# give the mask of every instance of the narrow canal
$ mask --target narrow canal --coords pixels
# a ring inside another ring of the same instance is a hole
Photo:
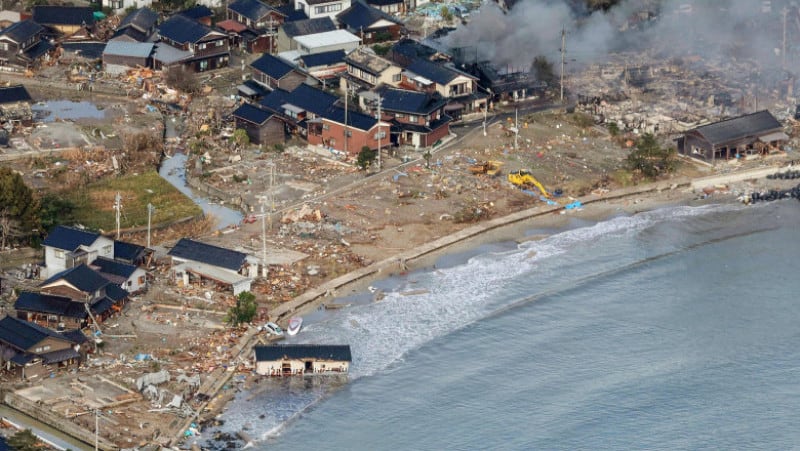
[[[177,153],[170,158],[164,160],[160,166],[159,174],[192,200],[201,207],[205,214],[213,217],[217,220],[216,225],[216,229],[220,230],[226,228],[231,225],[239,224],[243,218],[243,213],[237,210],[212,202],[208,199],[198,195],[186,184],[185,167],[187,156],[181,153]]]
[[[29,428],[41,439],[45,440],[52,446],[61,450],[89,450],[94,449],[94,447],[65,434],[21,412],[4,405],[0,405],[0,417],[7,419],[10,422],[25,428]]]

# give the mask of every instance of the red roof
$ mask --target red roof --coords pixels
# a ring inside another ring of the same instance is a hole
[[[228,31],[239,33],[247,29],[247,26],[236,21],[231,19],[229,19],[217,23],[216,26],[223,30]]]

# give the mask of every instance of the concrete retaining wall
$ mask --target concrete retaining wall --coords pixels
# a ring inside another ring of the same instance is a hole
[[[208,197],[212,197],[220,199],[228,203],[232,204],[241,209],[247,208],[241,195],[232,195],[203,182],[198,178],[187,175],[186,180],[187,184],[194,190],[200,193],[204,194]]]
[[[93,446],[95,439],[95,434],[78,426],[57,414],[51,411],[45,406],[40,406],[29,400],[13,393],[9,392],[4,395],[3,400],[5,404],[30,416],[37,420],[85,443]],[[98,440],[98,448],[102,450],[115,451],[120,448],[101,437]]]

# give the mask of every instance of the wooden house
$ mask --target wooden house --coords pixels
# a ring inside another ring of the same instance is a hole
[[[283,59],[273,55],[265,54],[249,64],[252,70],[252,79],[269,89],[281,89],[291,91],[308,80],[310,76]]]
[[[324,84],[327,80],[334,79],[347,71],[347,65],[345,61],[347,54],[342,50],[335,50],[333,51],[299,56],[296,62],[297,66],[306,71],[315,78],[321,80]]]
[[[5,370],[17,375],[22,379],[32,379],[43,376],[61,369],[68,369],[78,367],[81,361],[81,347],[88,339],[79,331],[71,331],[62,333],[56,332],[36,324],[12,317],[6,316],[0,320],[0,346],[3,350],[0,354],[0,364]]]
[[[340,88],[344,91],[351,93],[364,89],[368,90],[380,85],[396,86],[401,80],[402,68],[390,61],[376,55],[371,49],[365,48],[360,48],[348,54],[345,60],[347,67],[347,74],[341,78]]]
[[[325,113],[337,103],[338,97],[304,83],[299,85],[293,91],[286,91],[282,89],[276,89],[262,99],[259,106],[274,113],[286,124],[288,132],[303,137],[307,137],[308,126],[310,122],[318,122]]]
[[[349,345],[323,345],[301,344],[277,344],[279,345],[254,346],[254,363],[256,373],[263,376],[284,376],[338,374],[344,374],[348,372],[352,357]]]
[[[351,7],[336,16],[337,22],[346,30],[360,37],[363,44],[372,44],[377,42],[390,41],[395,41],[400,38],[404,28],[403,23],[390,15],[380,10],[360,1],[355,1]]]
[[[395,15],[404,14],[408,11],[408,6],[406,0],[366,0],[367,4],[387,14]]]
[[[443,111],[448,101],[439,95],[401,89],[384,87],[376,92],[366,92],[361,94],[363,106],[370,114],[377,115],[377,103],[381,103],[381,116],[383,120],[391,122],[391,144],[411,146],[417,149],[431,147],[449,135],[449,124],[452,119]]]
[[[252,279],[258,275],[259,260],[244,253],[188,239],[182,237],[168,253],[172,261],[172,273],[180,285],[187,286],[191,283],[192,279],[211,280],[224,286],[230,287],[235,295],[245,291],[249,291]]]
[[[285,142],[286,135],[284,122],[277,117],[274,113],[254,105],[245,103],[235,110],[233,114],[236,129],[242,129],[246,131],[251,143],[261,145],[271,145]]]
[[[157,30],[157,26],[158,14],[150,8],[141,8],[129,13],[120,23],[115,30],[115,32],[110,41],[145,42],[149,42]]]
[[[86,302],[75,301],[66,296],[51,295],[43,293],[30,291],[22,291],[18,296],[14,304],[17,318],[38,324],[44,327],[60,330],[69,329],[83,329],[90,325]],[[91,310],[91,305],[89,308],[92,314],[98,316],[103,314],[96,309]]]
[[[41,5],[32,7],[32,18],[34,22],[41,25],[47,29],[51,35],[59,38],[68,40],[72,39],[79,40],[83,40],[90,39],[95,30],[95,21],[92,9],[88,7],[60,6],[45,5]]]
[[[436,93],[450,100],[445,109],[449,115],[455,119],[459,119],[464,114],[480,111],[487,106],[487,96],[477,90],[477,77],[468,74],[448,65],[435,63],[425,60],[416,60],[407,66],[397,87],[431,93]]]
[[[286,15],[276,8],[258,0],[236,0],[228,5],[226,11],[226,17],[228,21],[233,21],[245,27],[237,27],[229,23],[225,25],[227,31],[235,33],[239,44],[248,52],[255,54],[264,53],[274,54],[278,51],[277,36],[279,27],[285,22]]]
[[[42,277],[47,278],[66,269],[72,268],[83,263],[88,264],[93,262],[98,257],[114,258],[114,241],[96,232],[91,232],[64,226],[56,226],[48,235],[42,244],[45,249],[45,265],[41,273]]]
[[[207,6],[202,4],[197,4],[189,8],[179,12],[178,14],[195,21],[200,23],[208,27],[212,27],[212,21],[214,16],[214,12]]]
[[[50,51],[55,47],[46,39],[44,27],[31,20],[25,20],[15,23],[0,31],[0,66],[16,66],[23,69],[35,67],[48,58]]]
[[[93,321],[100,322],[112,315],[115,311],[120,311],[128,299],[128,292],[118,284],[109,280],[97,271],[83,264],[56,274],[43,282],[39,287],[39,292],[44,295],[58,296],[68,298],[73,301],[85,304],[85,309],[92,312]]]
[[[179,61],[183,66],[196,72],[202,72],[228,66],[230,54],[229,48],[228,35],[219,31],[215,31],[200,23],[180,15],[175,15],[160,25],[158,31],[162,44],[166,44],[181,52],[189,53]],[[158,61],[158,49],[156,49],[156,57]],[[160,64],[165,65],[163,58]]]
[[[784,133],[782,124],[767,110],[757,112],[701,126],[685,132],[677,141],[678,152],[682,154],[705,160],[714,163],[718,160],[725,160],[751,154],[765,154],[780,148],[790,138]]]
[[[154,50],[154,44],[149,42],[129,42],[121,40],[112,40],[107,43],[102,55],[103,67],[105,72],[111,74],[122,74],[131,69],[139,67],[144,68],[153,67],[152,57]]]

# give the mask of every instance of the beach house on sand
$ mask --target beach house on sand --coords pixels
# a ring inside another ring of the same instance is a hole
[[[255,369],[257,374],[268,376],[315,375],[326,374],[347,373],[352,359],[350,345],[324,345],[302,344],[281,344],[277,345],[254,346]]]

